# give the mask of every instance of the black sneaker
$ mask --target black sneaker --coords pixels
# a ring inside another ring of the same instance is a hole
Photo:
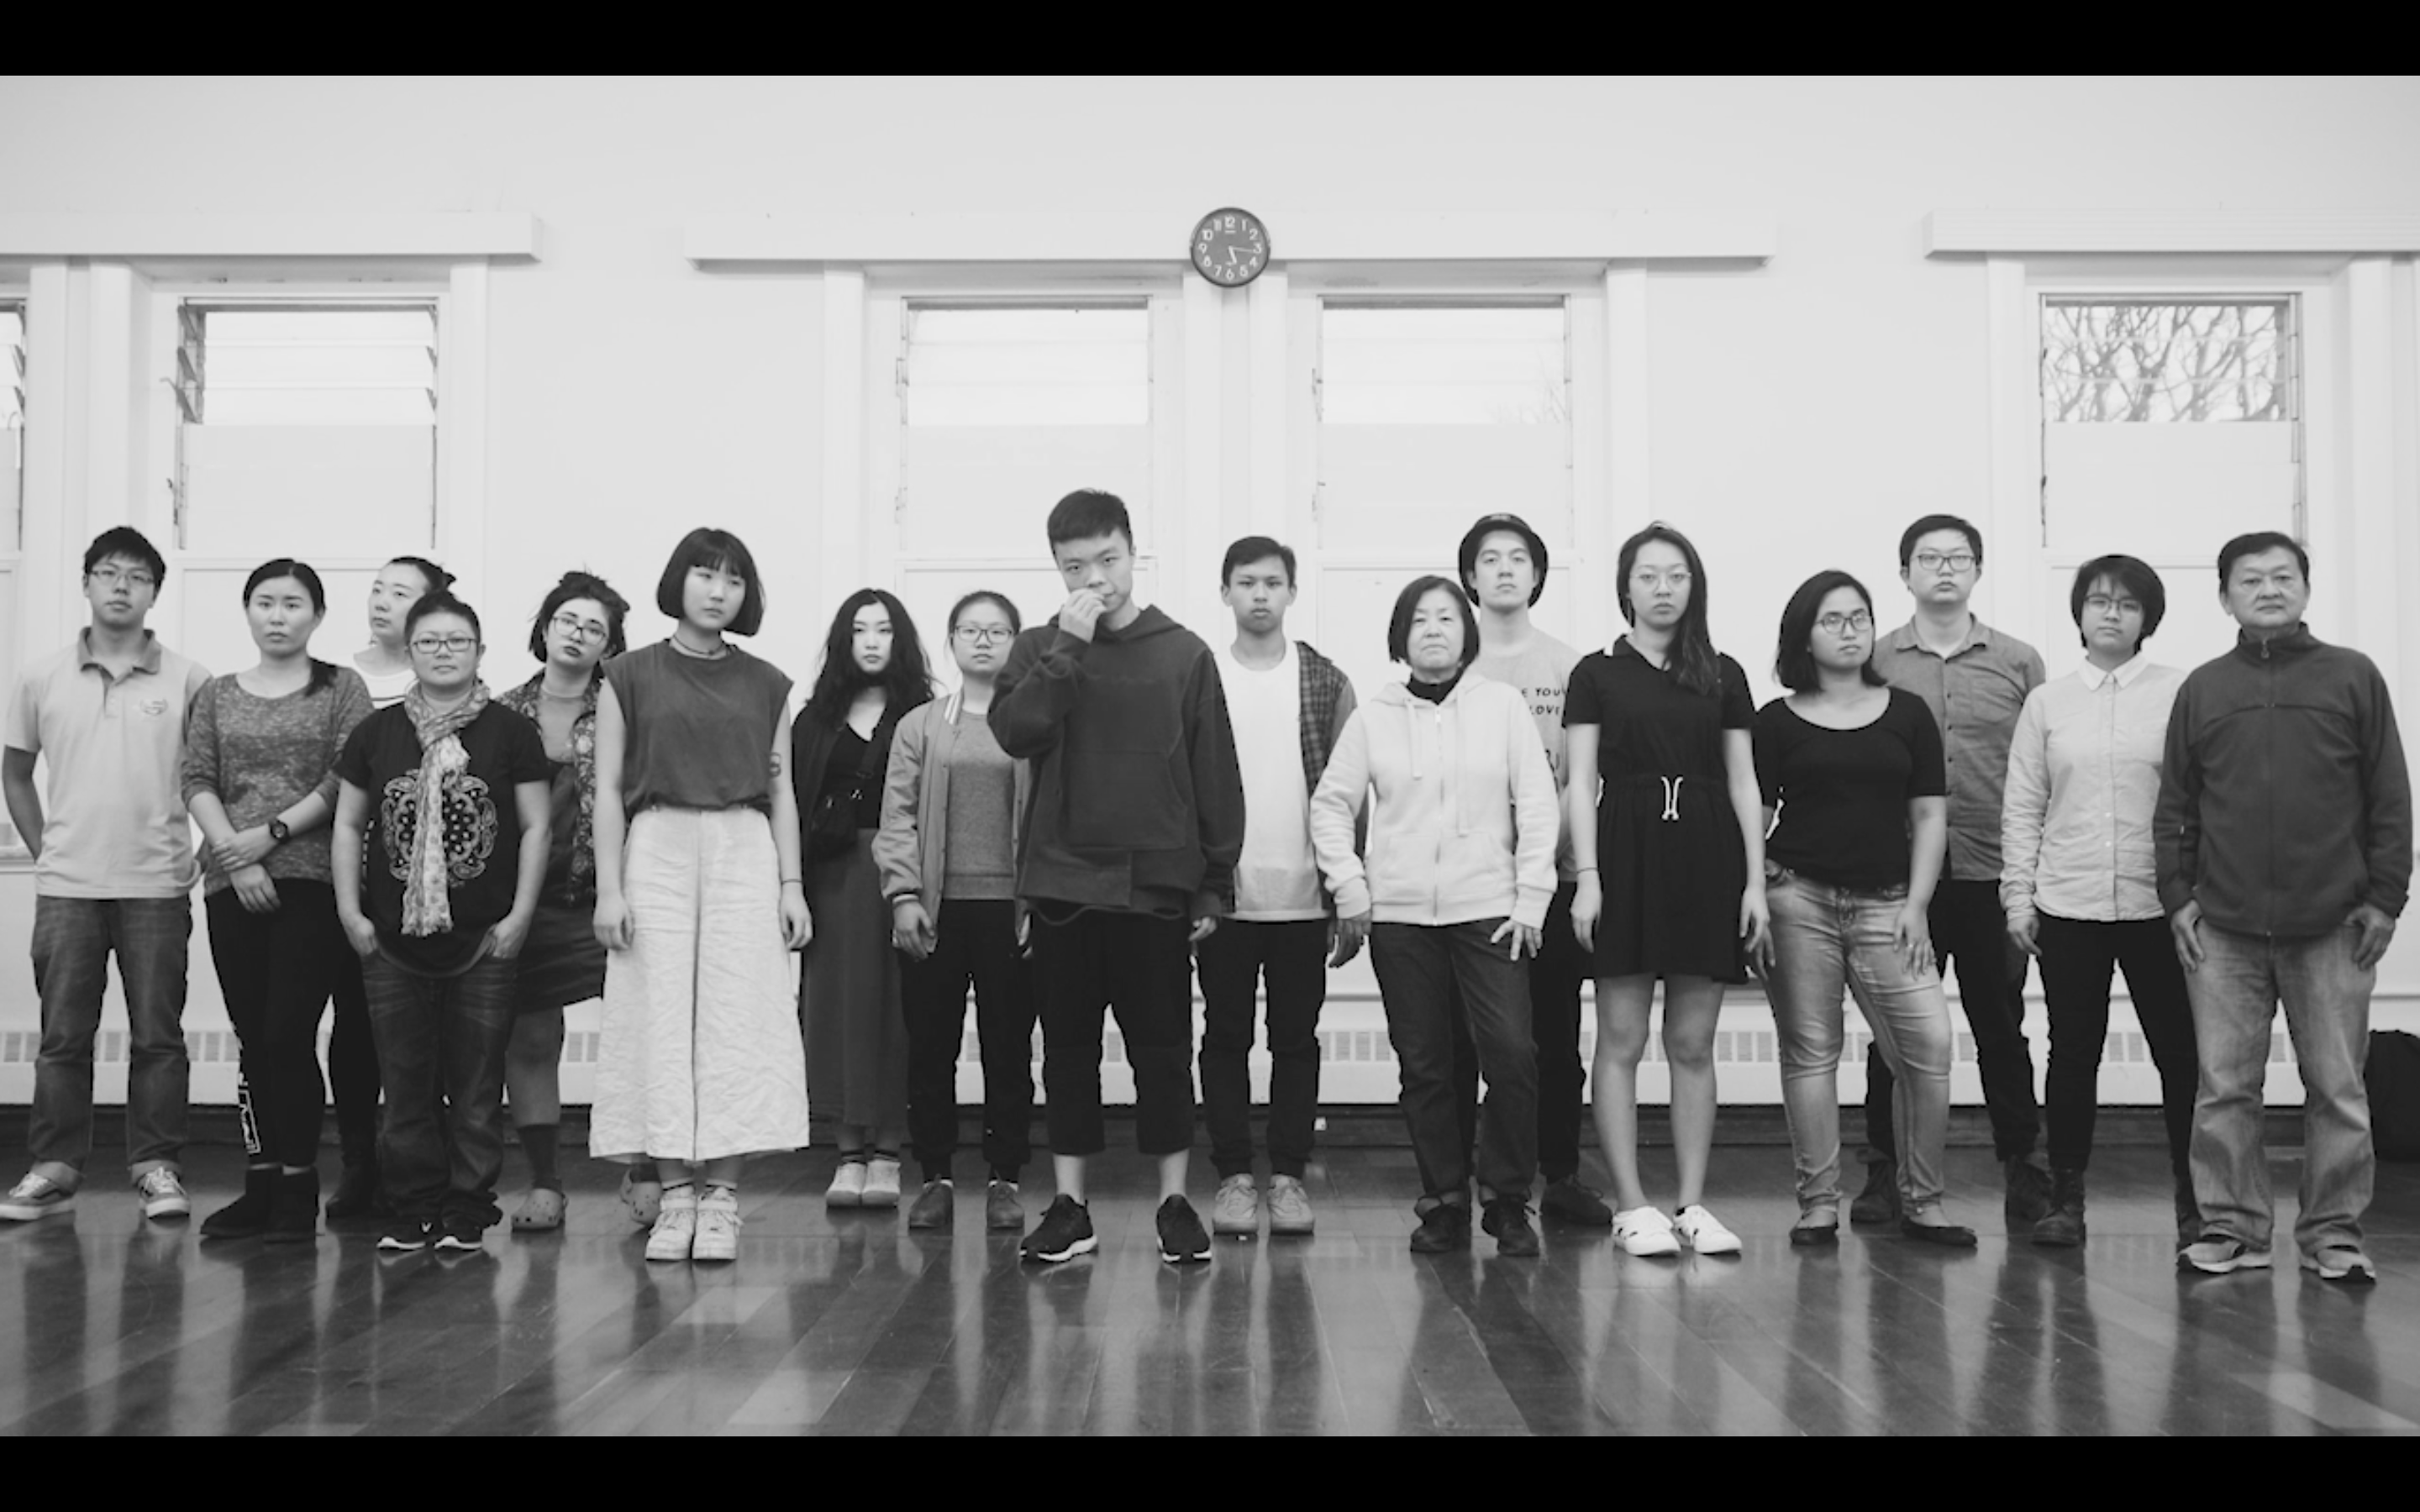
[[[1467,1248],[1470,1241],[1470,1215],[1468,1206],[1460,1203],[1441,1202],[1420,1215],[1420,1223],[1410,1238],[1410,1251],[1419,1254],[1442,1254]]]
[[[1571,1226],[1597,1228],[1611,1228],[1615,1215],[1597,1191],[1582,1184],[1575,1175],[1547,1183],[1542,1194],[1539,1208],[1540,1217]]]
[[[442,1253],[484,1253],[484,1227],[467,1218],[454,1218],[431,1228],[436,1249]]]
[[[401,1253],[415,1252],[427,1249],[431,1242],[431,1225],[420,1220],[399,1218],[391,1221],[381,1233],[377,1242],[377,1248],[383,1252]]]
[[[1484,1231],[1497,1239],[1499,1256],[1513,1257],[1530,1257],[1540,1255],[1540,1239],[1530,1221],[1528,1204],[1516,1198],[1499,1198],[1487,1204],[1481,1221]]]
[[[1206,1262],[1209,1257],[1210,1243],[1209,1237],[1189,1201],[1181,1195],[1167,1197],[1156,1211],[1156,1224],[1161,1259],[1172,1264]]]
[[[1021,1243],[1021,1257],[1025,1261],[1057,1264],[1094,1251],[1098,1245],[1087,1206],[1064,1195],[1055,1197],[1035,1227]]]

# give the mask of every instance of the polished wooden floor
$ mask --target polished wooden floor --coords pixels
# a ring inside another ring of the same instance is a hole
[[[1786,1150],[1724,1148],[1714,1205],[1748,1241],[1739,1259],[1634,1260],[1603,1234],[1548,1229],[1544,1258],[1499,1261],[1489,1242],[1443,1260],[1408,1255],[1408,1151],[1335,1149],[1313,1172],[1320,1232],[1312,1240],[1219,1243],[1211,1264],[1180,1272],[1156,1260],[1145,1166],[1132,1155],[1105,1159],[1095,1182],[1100,1254],[1056,1269],[1019,1267],[1014,1238],[986,1236],[970,1201],[953,1236],[909,1235],[897,1216],[827,1212],[828,1150],[762,1163],[745,1194],[741,1259],[721,1268],[648,1265],[611,1199],[611,1171],[576,1161],[567,1231],[530,1240],[496,1229],[481,1256],[380,1257],[370,1230],[325,1234],[314,1249],[201,1242],[190,1225],[146,1225],[129,1196],[97,1182],[71,1214],[0,1229],[0,1430],[10,1434],[1330,1433],[2288,1434],[2420,1431],[2420,1168],[2383,1166],[2371,1225],[2381,1286],[2340,1290],[2295,1272],[2187,1280],[2173,1271],[2164,1174],[2153,1149],[2105,1150],[2096,1170],[2087,1246],[2061,1254],[2009,1241],[1988,1198],[1997,1186],[1987,1150],[1952,1151],[1952,1174],[1985,1238],[1979,1253],[1949,1255],[1890,1237],[1849,1237],[1834,1253],[1790,1250]],[[231,1150],[207,1149],[190,1174],[203,1210],[233,1195],[240,1175]],[[2276,1164],[2282,1191],[2293,1190],[2291,1152]]]

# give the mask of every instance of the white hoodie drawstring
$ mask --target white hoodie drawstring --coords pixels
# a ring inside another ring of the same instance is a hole
[[[1682,783],[1686,779],[1683,777],[1660,778],[1657,779],[1664,786],[1664,809],[1660,818],[1667,822],[1678,822],[1681,818],[1678,804]]]

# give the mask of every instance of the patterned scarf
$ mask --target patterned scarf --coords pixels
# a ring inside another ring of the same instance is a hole
[[[445,781],[467,769],[468,754],[458,734],[487,708],[490,694],[483,681],[474,683],[471,695],[455,708],[441,711],[432,707],[421,685],[415,683],[402,700],[423,749],[413,841],[403,887],[402,925],[405,935],[418,937],[446,933],[453,928],[445,840]]]

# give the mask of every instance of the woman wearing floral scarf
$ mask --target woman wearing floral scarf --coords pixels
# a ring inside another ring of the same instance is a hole
[[[546,869],[550,768],[536,726],[491,699],[476,674],[482,651],[478,617],[468,605],[442,592],[425,596],[410,608],[405,639],[418,681],[401,702],[379,711],[357,726],[337,764],[340,789],[332,852],[337,911],[352,948],[364,958],[371,1024],[386,1095],[379,1165],[394,1217],[379,1242],[380,1250],[477,1250],[500,1214],[493,1194],[502,1161],[501,1100],[520,951],[528,938]]]
[[[517,1010],[504,1072],[511,1117],[530,1171],[530,1190],[510,1224],[516,1233],[560,1229],[566,1200],[556,1163],[566,1006],[601,996],[607,954],[592,930],[597,891],[593,827],[596,787],[596,717],[603,660],[623,651],[628,601],[598,576],[572,570],[546,595],[533,622],[528,644],[543,670],[496,701],[537,725],[551,770],[548,861],[536,914],[519,963]],[[651,1227],[660,1192],[652,1167],[625,1166],[623,1199],[634,1221]]]

